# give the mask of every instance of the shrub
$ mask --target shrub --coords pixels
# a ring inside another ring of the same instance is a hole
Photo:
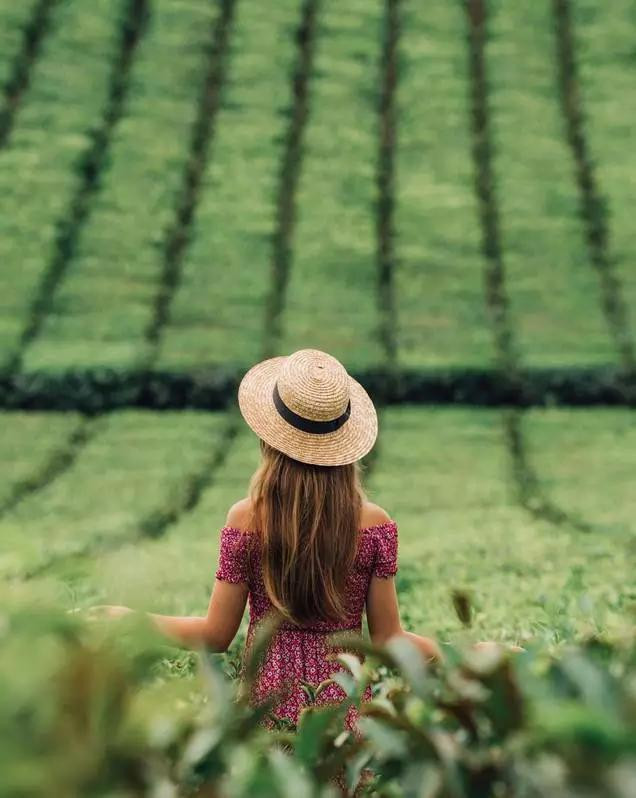
[[[262,722],[272,706],[251,706],[243,689],[224,672],[224,658],[200,652],[196,676],[181,661],[176,668],[169,655],[170,648],[135,617],[110,624],[86,623],[77,616],[30,606],[11,606],[0,620],[0,675],[0,797],[133,796],[325,796],[338,794],[338,780],[366,795],[474,798],[485,796],[609,796],[627,798],[636,775],[636,647],[633,639],[613,643],[593,638],[554,657],[536,647],[514,657],[498,647],[466,651],[449,648],[445,666],[428,670],[407,641],[377,649],[358,637],[341,639],[351,653],[339,655],[349,671],[335,676],[349,697],[340,705],[308,706],[295,729],[284,723],[269,731]],[[345,714],[352,705],[360,709],[359,734],[343,730]],[[264,633],[247,669],[253,674],[269,637]],[[362,702],[361,695],[370,684],[373,698]],[[307,685],[308,695],[316,697],[317,688]]]

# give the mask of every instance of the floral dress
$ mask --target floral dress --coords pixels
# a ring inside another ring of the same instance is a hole
[[[339,663],[326,658],[335,649],[326,642],[329,635],[344,630],[361,634],[362,618],[371,577],[389,578],[397,573],[397,552],[398,538],[396,521],[391,521],[361,529],[356,557],[347,579],[345,593],[348,603],[348,611],[340,623],[318,622],[299,628],[283,622],[272,641],[264,658],[251,694],[252,701],[256,704],[279,689],[283,696],[274,709],[274,714],[296,724],[301,710],[310,700],[300,684],[306,682],[316,686],[344,667]],[[246,641],[246,652],[251,645],[257,625],[272,608],[263,583],[260,565],[260,546],[258,533],[226,526],[221,529],[219,560],[216,579],[232,582],[247,582],[249,589],[249,624]],[[346,697],[340,685],[332,683],[321,691],[316,701],[320,704],[339,701]],[[351,711],[347,717],[347,726],[352,727],[357,713]]]

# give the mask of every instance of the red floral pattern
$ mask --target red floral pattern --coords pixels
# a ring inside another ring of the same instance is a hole
[[[390,521],[361,529],[356,557],[347,579],[346,594],[349,604],[347,614],[339,624],[320,621],[302,628],[283,623],[271,643],[260,668],[252,693],[252,701],[257,703],[279,690],[281,697],[273,711],[276,716],[288,719],[296,725],[301,710],[309,701],[300,684],[304,681],[316,686],[328,679],[337,671],[345,670],[344,666],[327,658],[328,654],[337,650],[328,642],[329,634],[346,630],[361,634],[362,618],[371,577],[389,578],[397,573],[397,556],[398,538],[396,521]],[[215,577],[223,581],[248,583],[250,618],[246,642],[246,653],[252,644],[257,625],[272,608],[263,583],[260,564],[260,540],[257,532],[224,526],[221,531],[219,562]],[[320,704],[342,700],[346,694],[337,684],[333,683],[321,692],[317,700]],[[356,713],[352,710],[347,716],[347,727],[354,728]]]

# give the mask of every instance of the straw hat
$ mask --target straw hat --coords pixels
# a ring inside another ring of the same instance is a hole
[[[302,462],[320,465],[341,465],[354,462],[369,452],[376,440],[378,429],[377,414],[372,401],[364,388],[348,374],[343,365],[335,357],[316,349],[301,349],[288,356],[273,357],[256,364],[244,376],[238,388],[238,402],[242,416],[253,431],[268,444],[291,457]]]

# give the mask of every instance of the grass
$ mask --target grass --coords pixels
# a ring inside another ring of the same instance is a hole
[[[187,152],[187,139],[195,116],[205,58],[204,50],[215,14],[213,6],[206,2],[159,3],[153,10],[148,30],[140,45],[130,77],[129,95],[124,117],[114,131],[108,166],[75,255],[40,335],[27,354],[24,365],[27,370],[59,370],[71,362],[77,367],[99,366],[123,369],[140,361],[144,352],[144,332],[149,323],[159,281],[162,240],[173,219]]]
[[[486,52],[490,86],[494,154],[508,292],[511,304],[511,321],[514,325],[521,362],[531,366],[557,366],[616,362],[619,357],[613,347],[602,312],[598,277],[589,261],[586,249],[584,223],[579,217],[579,199],[574,178],[574,162],[565,140],[556,83],[555,46],[549,3],[534,3],[531,8],[503,2],[493,3]]]
[[[0,159],[0,261],[3,265],[0,276],[0,363],[12,357],[28,320],[31,305],[55,242],[57,227],[63,219],[80,177],[75,170],[83,154],[90,145],[91,128],[97,119],[105,99],[111,61],[117,48],[121,3],[99,0],[91,4],[91,13],[86,15],[86,5],[80,0],[71,0],[57,7],[39,59],[34,66],[29,92],[25,97],[8,144]]]

